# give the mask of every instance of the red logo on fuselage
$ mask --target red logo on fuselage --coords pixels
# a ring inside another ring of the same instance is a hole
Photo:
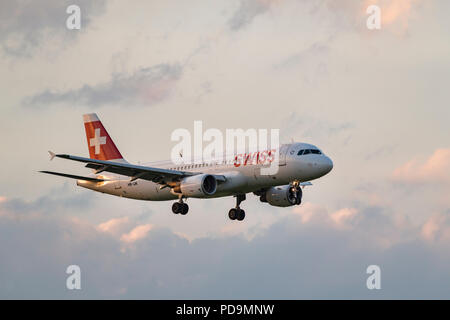
[[[267,150],[250,153],[245,153],[236,155],[234,159],[234,166],[236,167],[250,165],[261,165],[268,164],[273,162],[275,158],[275,153],[277,152],[276,148],[271,150]]]

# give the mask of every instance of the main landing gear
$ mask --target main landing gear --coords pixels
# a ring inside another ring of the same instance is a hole
[[[180,198],[180,200],[172,205],[172,210],[174,214],[178,214],[185,215],[188,213],[189,207],[186,203],[183,202],[182,198]]]
[[[245,211],[239,207],[240,203],[246,199],[246,195],[245,194],[241,194],[236,196],[236,207],[229,210],[229,211],[228,215],[231,220],[236,220],[240,221],[244,220],[245,216]]]

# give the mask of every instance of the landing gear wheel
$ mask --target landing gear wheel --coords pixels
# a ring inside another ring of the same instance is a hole
[[[189,206],[185,203],[181,202],[175,202],[174,204],[173,202],[172,209],[173,213],[176,214],[186,215],[187,214],[189,210]]]
[[[181,215],[186,215],[188,213],[189,207],[186,203],[181,203],[181,209],[180,211]]]
[[[237,209],[233,208],[231,210],[230,208],[228,215],[231,220],[236,220],[237,216],[237,211],[238,213]]]
[[[236,217],[238,221],[240,221],[244,220],[245,216],[245,211],[241,209],[237,212],[237,217]]]
[[[172,207],[172,211],[175,215],[176,214],[180,213],[182,205],[182,203],[176,202],[174,203],[173,203]]]

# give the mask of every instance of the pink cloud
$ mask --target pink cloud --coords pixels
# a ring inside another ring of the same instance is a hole
[[[448,214],[437,214],[428,219],[423,225],[421,229],[421,234],[424,239],[428,241],[433,242],[440,241],[448,243],[450,240],[450,218]]]
[[[140,225],[131,230],[130,232],[122,235],[120,239],[122,241],[128,244],[134,243],[138,240],[145,238],[150,230],[154,227],[150,224],[146,224],[144,225]]]
[[[314,203],[308,202],[306,202],[301,205],[302,206],[294,207],[292,211],[300,217],[302,223],[307,223],[312,221],[313,219],[318,220],[318,219],[322,220],[327,218],[327,209],[324,207],[320,205]]]
[[[129,218],[127,217],[123,217],[119,218],[114,218],[98,225],[97,228],[98,231],[111,233],[113,234],[120,233],[123,228],[129,225]]]
[[[392,24],[398,22],[404,27],[406,27],[410,18],[412,13],[412,9],[413,5],[418,3],[418,0],[367,0],[366,3],[366,7],[370,5],[377,5],[381,8],[381,12],[382,24]]]
[[[306,223],[316,222],[321,223],[326,223],[331,226],[340,228],[350,224],[352,218],[358,213],[357,209],[349,207],[345,207],[331,212],[324,206],[308,202],[306,202],[300,206],[293,209],[293,212],[300,217],[301,223],[305,224]]]
[[[395,170],[392,175],[393,179],[399,181],[409,183],[439,182],[450,182],[450,149],[437,149],[424,163],[420,163],[417,159],[413,159],[407,162]]]
[[[357,210],[354,208],[344,208],[337,211],[336,211],[330,215],[331,218],[336,224],[341,225],[351,218],[357,214]]]

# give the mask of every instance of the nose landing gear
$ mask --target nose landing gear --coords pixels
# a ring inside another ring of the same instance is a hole
[[[228,215],[231,220],[236,220],[240,221],[244,220],[245,216],[245,211],[239,207],[241,202],[245,200],[246,199],[246,195],[245,194],[241,194],[236,196],[236,207],[229,210],[229,211]]]

